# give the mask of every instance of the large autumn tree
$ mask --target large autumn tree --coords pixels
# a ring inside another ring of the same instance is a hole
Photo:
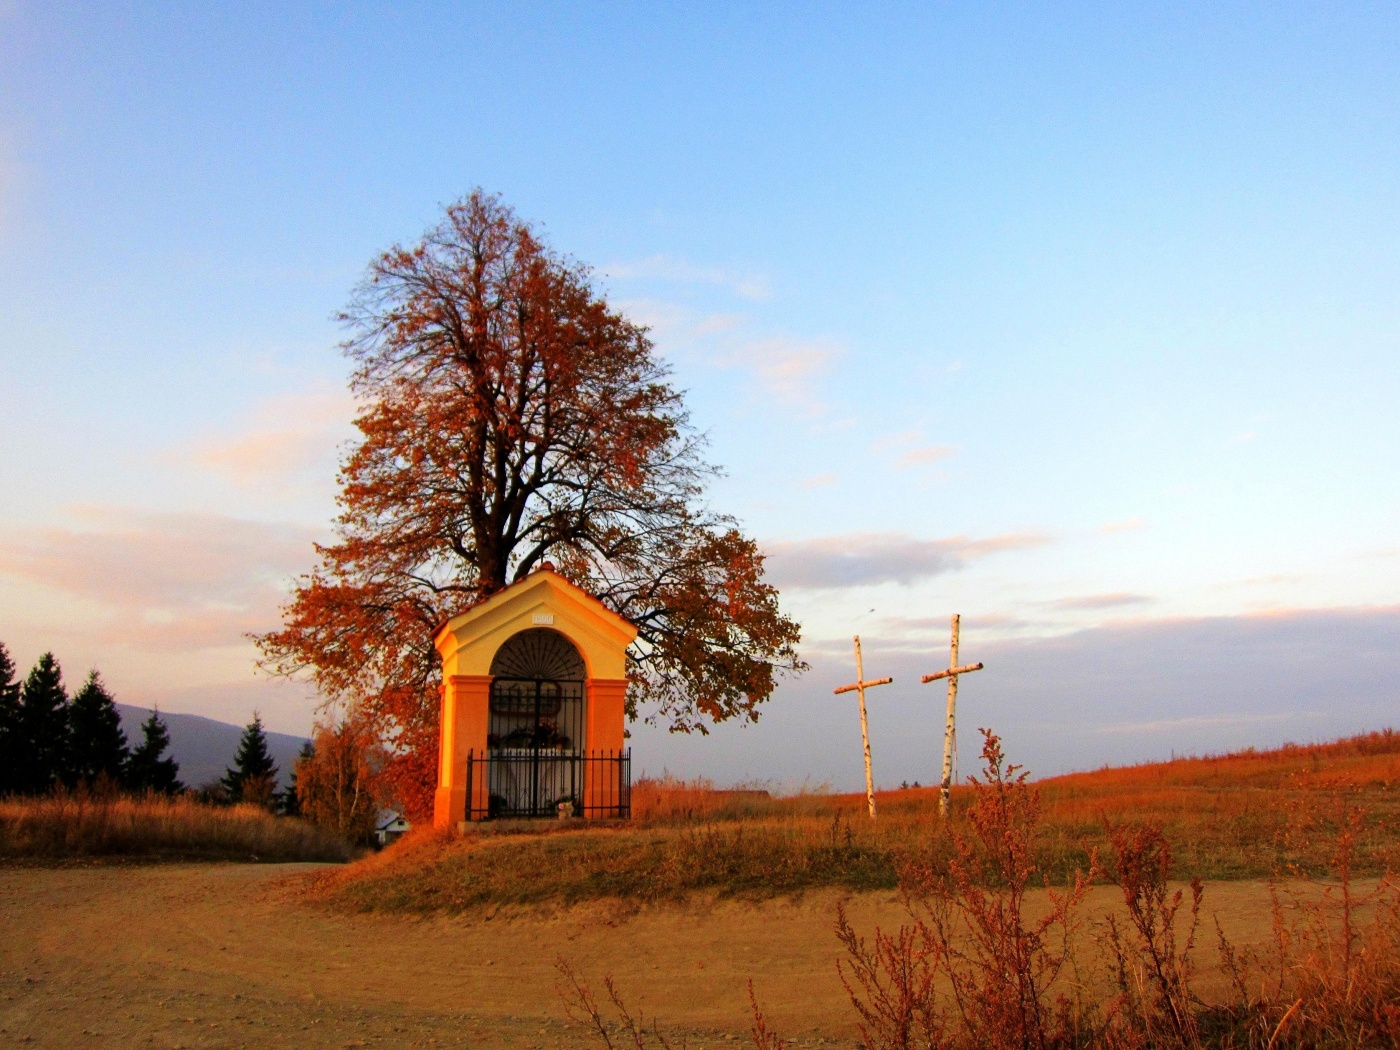
[[[686,732],[734,717],[755,720],[780,671],[799,671],[797,624],[782,614],[755,542],[704,503],[706,482],[715,475],[645,331],[611,307],[593,285],[589,269],[554,252],[498,198],[478,192],[447,208],[443,220],[412,247],[394,247],[375,260],[342,317],[351,334],[342,347],[355,364],[351,387],[364,408],[356,423],[363,437],[342,465],[336,542],[318,548],[321,564],[301,581],[284,613],[284,627],[259,639],[266,667],[284,675],[311,672],[323,696],[365,715],[392,748],[390,775],[411,811],[429,807],[437,754],[439,661],[431,641],[436,626],[550,560],[567,577],[639,627],[630,655],[629,711]]]

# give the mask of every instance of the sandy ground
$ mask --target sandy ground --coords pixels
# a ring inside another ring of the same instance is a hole
[[[561,956],[595,983],[606,973],[693,1050],[736,1045],[748,1036],[747,980],[751,978],[773,1025],[801,1045],[853,1044],[851,1012],[835,970],[834,893],[810,894],[798,900],[702,903],[629,913],[601,905],[552,915],[526,914],[423,919],[337,915],[301,902],[289,888],[308,866],[174,865],[69,869],[0,868],[0,1046],[67,1047],[582,1047],[589,1041],[566,1022],[553,963]],[[1206,902],[1233,938],[1248,943],[1267,930],[1268,900],[1261,884],[1211,885]],[[858,929],[899,922],[900,910],[890,894],[866,894],[847,900]],[[1100,908],[1112,898],[1104,889],[1093,903]]]

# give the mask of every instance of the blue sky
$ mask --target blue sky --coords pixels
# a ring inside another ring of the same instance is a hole
[[[1200,5],[1153,11],[1079,5],[366,5],[71,5],[0,3],[0,618],[0,635],[22,664],[53,647],[72,677],[99,665],[124,699],[244,722],[256,706],[275,729],[305,730],[315,698],[255,676],[243,634],[274,624],[279,595],[331,518],[336,450],[352,435],[334,314],[374,253],[420,234],[445,203],[478,186],[501,194],[563,251],[593,265],[613,301],[650,326],[727,476],[713,496],[767,546],[788,607],[804,622],[812,674],[780,691],[760,727],[689,741],[638,730],[642,764],[693,775],[859,784],[855,715],[829,692],[848,673],[850,634],[860,631],[872,659],[909,672],[872,701],[877,781],[928,779],[937,723],[912,675],[941,661],[949,613],[963,613],[967,655],[997,654],[966,686],[965,724],[996,723],[1019,758],[1045,772],[1114,760],[1332,735],[1393,722],[1400,676],[1400,593],[1399,363],[1400,14],[1390,5]],[[1335,661],[1366,673],[1316,678],[1310,660]],[[1046,708],[1073,717],[1046,732]]]

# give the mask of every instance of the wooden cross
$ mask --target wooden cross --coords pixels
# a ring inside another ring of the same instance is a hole
[[[833,692],[838,695],[852,691],[857,692],[861,722],[868,807],[870,819],[875,819],[876,811],[871,765],[871,755],[868,734],[864,689],[890,683],[894,680],[889,677],[866,681],[863,677],[862,653],[859,636],[854,636],[854,649],[857,675],[855,683],[837,688]]]
[[[946,721],[940,795],[940,814],[946,818],[948,812],[953,761],[956,745],[956,733],[955,720],[958,680],[960,675],[982,669],[984,665],[980,662],[973,664],[958,666],[959,650],[960,616],[955,613],[951,619],[950,663],[947,669],[921,677],[921,682],[926,684],[944,678],[948,680],[947,714]]]

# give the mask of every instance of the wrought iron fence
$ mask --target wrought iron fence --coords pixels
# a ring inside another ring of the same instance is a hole
[[[574,816],[597,819],[630,819],[630,751],[570,752],[556,750],[507,748],[481,753],[470,751],[467,760],[467,820]]]

